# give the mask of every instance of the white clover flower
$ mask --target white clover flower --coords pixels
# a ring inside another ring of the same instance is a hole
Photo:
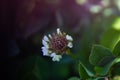
[[[73,42],[73,38],[69,35],[66,35],[66,33],[60,31],[60,28],[57,28],[57,32],[52,34],[53,35],[49,34],[48,37],[46,36],[43,37],[42,41],[43,47],[41,48],[44,56],[47,56],[52,57],[53,62],[54,61],[61,61],[59,60],[63,57],[61,56],[66,53],[67,55],[66,51],[67,52],[68,49],[73,47],[72,40]]]

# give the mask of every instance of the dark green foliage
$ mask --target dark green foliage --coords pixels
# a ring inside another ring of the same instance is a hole
[[[115,57],[111,54],[113,53],[111,52],[106,48],[100,45],[94,45],[92,48],[91,53],[89,59],[90,63],[94,65],[98,65],[101,64],[101,60],[102,62],[105,58],[109,59],[111,57]],[[104,64],[104,63],[103,62],[103,64]]]
[[[120,56],[120,41],[118,41],[118,42],[114,48],[113,53],[116,57]]]
[[[17,76],[17,80],[42,80],[48,78],[46,77],[44,76],[48,76],[49,69],[48,71],[49,67],[48,64],[44,64],[43,60],[39,57],[41,56],[33,55],[32,56],[28,56],[28,58],[21,62],[19,65],[17,73],[18,75]],[[43,70],[43,68],[46,68],[46,70]],[[46,71],[48,72],[45,72]]]
[[[87,72],[88,72],[86,68],[86,71],[85,68],[80,62],[79,64],[79,70],[80,78],[84,80],[89,78],[89,76]]]

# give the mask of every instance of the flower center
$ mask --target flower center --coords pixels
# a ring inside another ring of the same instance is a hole
[[[64,36],[56,35],[52,38],[51,42],[51,46],[52,50],[56,52],[57,54],[64,53],[66,51],[68,42]]]

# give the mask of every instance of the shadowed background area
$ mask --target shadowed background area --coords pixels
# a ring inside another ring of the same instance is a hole
[[[78,63],[76,59],[73,59],[70,56],[64,55],[61,61],[59,62],[54,62],[48,57],[43,56],[41,50],[41,45],[42,47],[41,41],[44,35],[56,31],[56,28],[60,28],[64,31],[74,37],[74,46],[72,50],[71,51],[78,57],[77,59],[79,59],[84,62],[85,60],[86,65],[90,63],[87,62],[88,57],[90,53],[90,48],[93,43],[100,43],[100,41],[102,34],[110,28],[112,27],[116,31],[120,32],[120,28],[117,26],[120,26],[120,13],[120,4],[119,6],[120,1],[118,0],[1,0],[0,3],[0,38],[1,36],[0,43],[1,48],[0,51],[0,69],[1,75],[0,80],[8,80],[6,79],[13,80],[66,80],[73,76],[75,76],[79,77],[78,68],[77,63]],[[85,55],[85,58],[81,57]]]

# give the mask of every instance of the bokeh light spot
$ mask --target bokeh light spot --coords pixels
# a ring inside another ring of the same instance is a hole
[[[114,23],[113,26],[114,29],[119,30],[120,30],[120,18],[117,18]]]
[[[99,13],[101,11],[102,7],[98,5],[92,5],[90,8],[90,12],[93,13]]]
[[[103,15],[106,17],[110,17],[108,16],[112,15],[113,12],[111,8],[108,8],[103,11]]]
[[[120,76],[116,76],[112,79],[115,80],[120,80]]]
[[[76,0],[77,4],[82,5],[83,5],[88,1],[86,0]]]
[[[101,3],[104,7],[106,7],[110,5],[110,1],[108,0],[102,0]]]
[[[120,11],[120,0],[114,0],[116,5]]]

